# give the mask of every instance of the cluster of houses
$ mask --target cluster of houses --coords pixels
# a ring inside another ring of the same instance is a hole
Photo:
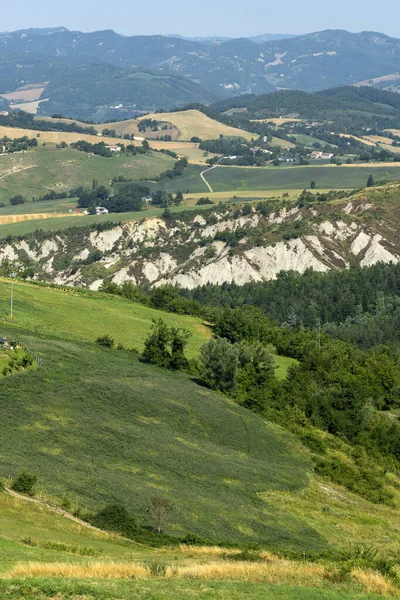
[[[318,151],[312,151],[308,156],[309,159],[314,160],[329,160],[334,156],[333,153]]]

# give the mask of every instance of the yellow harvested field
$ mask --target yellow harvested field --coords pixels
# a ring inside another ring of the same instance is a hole
[[[260,200],[261,199],[274,197],[279,198],[285,193],[290,194],[283,199],[288,201],[298,197],[303,190],[301,189],[296,190],[291,189],[289,190],[256,190],[234,191],[210,192],[194,193],[184,194],[185,202],[185,206],[195,206],[197,200],[205,196],[216,202],[222,201],[246,199],[252,198]]]
[[[368,146],[373,146],[376,144],[372,142],[371,142],[366,139],[358,137],[353,135],[340,133],[340,137],[347,138],[351,138],[356,140]],[[332,133],[332,135],[336,135],[334,134]]]
[[[375,144],[386,144],[390,146],[392,142],[391,138],[381,136],[373,135],[369,135],[367,136],[363,136],[363,139],[371,142]]]
[[[0,94],[0,98],[1,97],[13,103],[18,102],[30,102],[39,100],[45,88],[42,84],[38,86],[27,86],[13,92],[8,93],[4,94]]]
[[[189,110],[180,112],[151,114],[140,118],[139,120],[148,119],[152,119],[164,123],[168,122],[175,126],[179,131],[179,141],[190,141],[192,137],[198,137],[203,140],[213,139],[217,139],[221,134],[228,137],[242,137],[249,141],[258,135],[234,127],[230,127],[212,119],[197,110]]]
[[[0,225],[4,225],[9,224],[22,222],[24,221],[39,220],[58,217],[83,216],[83,213],[75,213],[38,213],[14,215],[4,215],[0,216]]]
[[[75,143],[80,140],[84,140],[94,144],[102,141],[107,144],[112,145],[119,143],[126,144],[132,143],[131,142],[117,138],[107,137],[101,137],[72,132],[46,131],[39,131],[27,129],[0,126],[0,137],[8,136],[12,139],[19,138],[26,136],[30,138],[37,138],[39,143],[44,142],[48,143],[59,144],[64,141],[68,144]]]
[[[385,131],[389,132],[395,135],[400,137],[400,129],[386,129]]]
[[[295,148],[295,144],[286,140],[276,137],[273,137],[271,143],[274,146],[279,146],[285,148]]]
[[[47,99],[42,99],[44,100],[39,100],[35,101],[20,103],[10,105],[13,110],[22,110],[31,114],[36,114],[41,103],[46,102],[49,100]]]

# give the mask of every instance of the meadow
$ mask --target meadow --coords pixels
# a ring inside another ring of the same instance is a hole
[[[14,285],[14,323],[19,327],[68,339],[93,341],[101,335],[108,333],[114,337],[116,343],[120,343],[129,348],[136,348],[141,351],[151,326],[152,319],[162,317],[170,326],[183,327],[193,333],[188,348],[189,357],[197,356],[201,345],[211,336],[210,330],[198,319],[187,316],[161,312],[119,297],[115,297],[105,294],[72,290],[64,291],[17,281]],[[0,280],[0,319],[7,322],[9,313],[10,283],[5,280]]]
[[[212,187],[214,192],[238,192],[263,190],[282,192],[292,190],[306,189],[310,187],[310,182],[315,181],[318,189],[353,189],[365,187],[369,174],[372,174],[375,180],[383,180],[396,181],[400,179],[400,165],[356,165],[336,166],[328,165],[280,167],[246,167],[220,166],[206,173],[205,177]],[[149,184],[152,189],[163,189],[173,192],[180,190],[190,193],[201,193],[206,196],[210,191],[200,177],[204,167],[190,164],[182,177],[164,182]]]
[[[70,149],[58,149],[54,146],[42,146],[37,149],[20,153],[0,155],[0,202],[7,203],[11,197],[20,194],[28,199],[46,194],[49,190],[62,191],[67,191],[74,187],[81,185],[91,186],[94,178],[99,184],[109,186],[111,181],[114,176],[122,175],[136,180],[155,176],[168,169],[174,164],[174,159],[164,154],[158,153],[130,156],[117,155],[110,158],[106,158]]]
[[[6,378],[1,380],[2,416],[0,427],[2,443],[1,472],[15,477],[23,468],[38,475],[38,487],[59,500],[66,496],[81,508],[98,509],[111,502],[122,502],[143,526],[151,524],[149,509],[151,499],[157,495],[167,498],[174,508],[164,530],[177,536],[192,533],[209,540],[241,543],[256,541],[283,548],[324,550],[330,544],[298,519],[257,497],[261,490],[296,490],[307,486],[309,459],[292,437],[277,426],[265,422],[223,396],[200,387],[185,374],[169,372],[140,363],[135,355],[128,351],[103,349],[94,344],[48,337],[2,326],[2,332],[10,337],[17,334],[28,347],[38,353],[43,362],[43,368]]]

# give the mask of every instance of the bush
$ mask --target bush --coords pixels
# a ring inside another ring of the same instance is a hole
[[[210,198],[206,197],[201,197],[196,203],[196,205],[213,205],[215,204]]]
[[[25,494],[32,496],[34,495],[34,487],[37,481],[37,477],[31,474],[26,471],[22,471],[19,475],[13,482],[11,486],[11,489],[17,492]]]
[[[101,336],[96,339],[96,343],[101,346],[103,347],[110,348],[114,347],[114,339],[110,337],[107,333],[106,335]]]
[[[131,516],[125,507],[120,504],[116,503],[106,505],[105,507],[90,519],[90,522],[97,527],[108,531],[112,531],[128,537],[133,537],[137,532],[137,527],[135,519]]]

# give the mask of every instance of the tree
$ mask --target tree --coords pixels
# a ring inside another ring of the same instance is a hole
[[[152,328],[145,342],[145,347],[140,359],[142,362],[154,364],[172,370],[184,370],[188,365],[188,361],[185,356],[184,351],[192,334],[187,330],[178,328],[170,327],[161,319],[153,320]]]
[[[145,342],[145,346],[142,354],[140,358],[141,361],[147,363],[156,364],[162,367],[168,368],[171,360],[171,355],[168,346],[170,338],[170,331],[168,325],[160,318],[157,320],[154,319],[150,333]]]
[[[162,529],[169,517],[172,508],[169,502],[164,498],[156,497],[151,500],[150,513],[153,519],[154,524],[159,534],[161,535]]]
[[[367,187],[373,187],[375,184],[374,178],[373,178],[372,174],[370,174],[367,181]]]
[[[184,198],[183,197],[183,193],[180,191],[178,191],[175,196],[174,201],[173,201],[175,205],[180,205],[182,202]]]
[[[315,181],[311,181],[310,184],[310,188],[312,189],[316,189],[316,183]]]
[[[13,206],[16,205],[25,204],[25,198],[21,195],[17,195],[13,197],[12,197],[9,202],[11,203],[9,204]]]
[[[239,350],[237,345],[230,343],[227,339],[221,338],[213,338],[201,347],[200,351],[201,361],[203,365],[203,378],[206,384],[213,389],[219,389],[226,392],[231,391],[235,388],[239,365]]]
[[[178,328],[171,328],[170,332],[171,338],[171,358],[169,366],[170,370],[184,370],[188,367],[189,363],[184,353],[185,348],[187,345],[192,333],[184,329]]]
[[[37,481],[37,477],[31,474],[26,471],[22,471],[19,475],[13,482],[11,486],[12,489],[17,492],[27,494],[30,496],[34,496],[34,487]]]

